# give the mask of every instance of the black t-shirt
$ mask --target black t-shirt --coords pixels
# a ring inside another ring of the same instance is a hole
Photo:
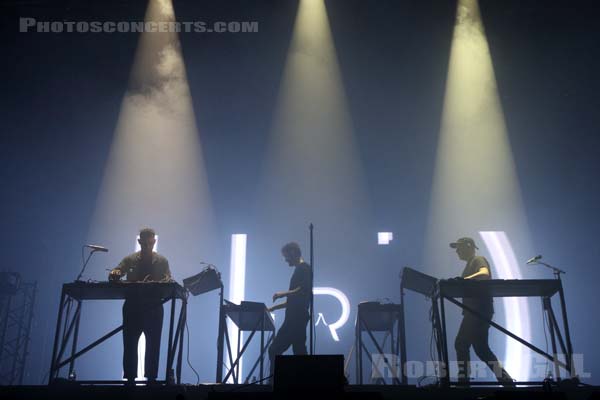
[[[152,255],[152,260],[142,260],[141,256],[141,252],[136,252],[125,257],[116,268],[126,275],[126,281],[130,282],[151,281],[163,281],[171,279],[171,274],[168,261],[165,257],[155,252]]]
[[[306,318],[309,314],[308,310],[310,305],[311,279],[311,275],[312,273],[310,265],[305,262],[303,262],[296,267],[290,280],[289,290],[300,288],[300,292],[287,297],[287,302],[285,318]]]
[[[489,275],[483,275],[473,278],[476,280],[486,280],[491,279],[491,269],[487,260],[482,256],[476,256],[468,261],[461,275],[463,278],[477,273],[481,268],[485,267],[489,270]],[[467,306],[484,315],[491,315],[494,313],[493,304],[493,297],[489,296],[483,296],[479,297],[464,298],[463,303]],[[468,312],[463,309],[463,316]]]
[[[142,260],[141,256],[141,252],[136,252],[125,257],[116,268],[120,270],[122,274],[126,275],[125,281],[130,282],[140,282],[145,281],[149,282],[166,281],[171,280],[171,274],[168,261],[164,256],[154,252],[151,260]],[[141,307],[146,308],[150,305],[158,305],[162,304],[161,299],[149,294],[143,298],[135,296],[126,298],[125,304],[126,308],[137,307]]]

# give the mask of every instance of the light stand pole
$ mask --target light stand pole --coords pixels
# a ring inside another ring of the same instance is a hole
[[[310,262],[311,269],[310,288],[310,349],[309,355],[314,355],[314,295],[314,232],[313,234],[314,227],[311,222],[309,226],[309,230]]]

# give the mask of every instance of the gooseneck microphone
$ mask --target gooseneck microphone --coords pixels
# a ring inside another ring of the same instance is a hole
[[[86,260],[83,263],[83,265],[81,271],[78,276],[77,275],[76,281],[80,281],[81,278],[90,259],[96,251],[103,252],[108,252],[108,248],[102,246],[89,244],[86,244],[82,246],[82,262],[83,260],[83,248],[87,248],[91,249]]]
[[[89,244],[87,244],[83,246],[91,249],[94,251],[107,252],[109,251],[108,248],[102,246]]]
[[[527,265],[535,263],[541,259],[542,259],[542,255],[538,255],[534,257],[533,257],[526,262]]]

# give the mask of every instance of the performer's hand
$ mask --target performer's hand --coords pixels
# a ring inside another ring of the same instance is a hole
[[[110,271],[109,276],[109,281],[117,281],[121,279],[122,275],[121,271],[117,269],[114,269]]]
[[[272,296],[273,302],[274,302],[278,299],[285,297],[284,293],[282,292],[275,292],[277,293],[273,294],[273,298]]]

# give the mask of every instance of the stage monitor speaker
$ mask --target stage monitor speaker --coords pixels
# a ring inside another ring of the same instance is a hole
[[[325,393],[339,393],[343,392],[345,382],[344,369],[344,355],[299,355],[287,356],[281,355],[275,357],[274,388],[274,392],[299,393],[312,393],[316,394]]]

